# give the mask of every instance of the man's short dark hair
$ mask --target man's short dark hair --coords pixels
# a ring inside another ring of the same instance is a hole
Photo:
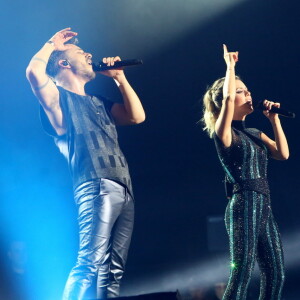
[[[54,79],[57,75],[60,69],[59,65],[58,64],[59,60],[64,59],[65,59],[64,51],[55,50],[51,54],[47,64],[46,71],[47,75]],[[72,38],[65,44],[72,44],[77,45],[79,42],[77,38]]]

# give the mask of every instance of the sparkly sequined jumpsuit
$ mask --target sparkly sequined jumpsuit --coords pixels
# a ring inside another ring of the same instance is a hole
[[[228,284],[222,300],[247,300],[247,289],[256,260],[260,269],[261,280],[260,285],[260,295],[259,300],[280,300],[284,279],[284,270],[283,253],[280,236],[277,225],[273,216],[270,204],[270,196],[267,179],[268,150],[260,139],[261,132],[256,129],[246,128],[244,121],[233,121],[232,126],[232,143],[230,147],[225,148],[219,138],[215,135],[214,137],[218,155],[225,173],[227,184],[230,188],[229,195],[229,201],[225,215],[225,221],[230,243],[231,268]]]

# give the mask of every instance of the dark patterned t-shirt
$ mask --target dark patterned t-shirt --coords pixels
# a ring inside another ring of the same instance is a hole
[[[227,178],[230,183],[234,183],[252,179],[267,178],[267,169],[269,152],[261,139],[261,133],[258,129],[245,127],[245,122],[234,120],[232,123],[232,142],[229,147],[225,147],[216,134],[214,134],[214,138],[217,151],[219,158]]]
[[[55,142],[61,152],[67,159],[72,176],[74,188],[86,181],[95,179],[104,178],[113,180],[127,186],[132,195],[132,187],[127,162],[118,144],[118,137],[114,121],[110,112],[113,103],[104,98],[96,96],[82,96],[58,87],[60,95],[60,102],[66,126],[66,134],[59,136],[55,135],[53,129],[50,133],[44,117],[42,119],[44,127],[48,133],[54,135]]]

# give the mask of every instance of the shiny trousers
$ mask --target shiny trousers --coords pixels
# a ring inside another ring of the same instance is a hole
[[[75,189],[75,202],[78,208],[79,235],[80,241],[77,263],[71,271],[66,284],[62,300],[100,299],[104,299],[112,297],[117,297],[119,293],[120,281],[123,275],[133,228],[134,216],[134,202],[132,197],[128,192],[127,188],[114,181],[106,179],[97,180],[86,182]]]
[[[260,293],[259,300],[280,300],[284,281],[284,266],[283,251],[279,231],[271,210],[269,195],[265,195],[252,191],[245,190],[233,195],[228,204],[225,217],[227,230],[229,235],[231,260],[230,276],[223,300],[247,300],[247,290],[255,263],[257,260],[260,270]]]

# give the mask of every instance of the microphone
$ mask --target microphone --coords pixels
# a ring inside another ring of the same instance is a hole
[[[291,112],[281,108],[275,107],[273,106],[270,111],[272,113],[276,113],[282,116],[291,118],[295,118],[295,113]],[[265,105],[264,107],[263,101],[260,101],[255,107],[255,109],[264,110],[266,110]]]
[[[122,67],[125,67],[139,65],[143,64],[143,61],[138,59],[127,59],[129,60],[116,61],[113,66],[106,66],[108,65],[102,62],[96,63],[98,64],[92,63],[92,65],[93,71],[98,72],[114,69]]]

